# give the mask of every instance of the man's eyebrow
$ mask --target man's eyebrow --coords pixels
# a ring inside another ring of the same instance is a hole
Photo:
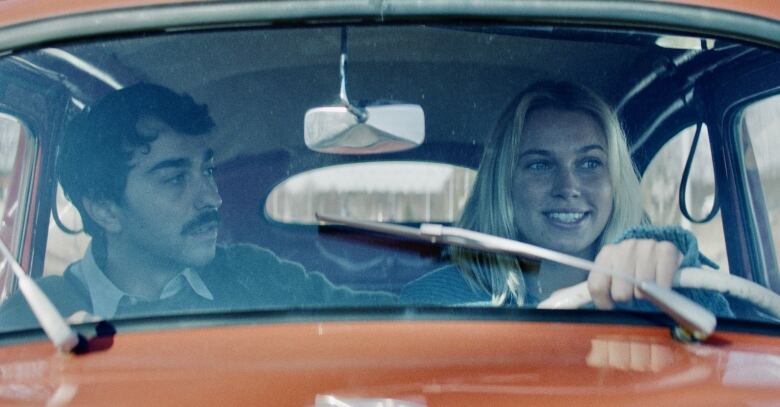
[[[189,158],[176,158],[162,161],[156,164],[149,169],[146,173],[152,173],[159,170],[169,168],[182,168],[191,166],[193,164]],[[204,153],[203,160],[204,163],[209,161],[213,159],[214,153],[212,149],[209,149]]]
[[[146,173],[152,173],[159,170],[169,168],[183,168],[188,167],[192,165],[191,160],[187,158],[177,158],[175,159],[164,160],[156,164],[149,169]]]

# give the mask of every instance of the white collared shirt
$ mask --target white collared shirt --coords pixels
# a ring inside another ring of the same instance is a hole
[[[104,318],[114,318],[121,300],[127,296],[131,304],[143,300],[128,294],[117,287],[102,271],[96,263],[90,245],[87,249],[83,258],[72,265],[69,270],[87,287],[93,308],[92,314]],[[187,287],[191,288],[196,294],[208,300],[213,300],[213,296],[197,272],[188,267],[168,281],[161,292],[160,300],[172,297]]]

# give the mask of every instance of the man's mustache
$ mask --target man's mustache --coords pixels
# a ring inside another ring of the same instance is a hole
[[[189,234],[201,227],[209,223],[215,222],[218,223],[220,222],[221,218],[217,210],[209,210],[202,212],[192,220],[185,224],[182,231],[182,234]]]

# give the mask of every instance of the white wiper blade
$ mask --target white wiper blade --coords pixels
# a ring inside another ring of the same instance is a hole
[[[707,309],[671,289],[662,288],[653,282],[636,280],[633,276],[596,266],[594,262],[537,246],[509,239],[455,227],[450,227],[438,224],[423,223],[417,228],[400,225],[358,220],[338,216],[315,214],[319,221],[347,226],[360,229],[402,236],[434,243],[442,243],[492,252],[505,253],[556,262],[576,268],[603,273],[628,282],[637,287],[646,297],[674,320],[686,333],[699,340],[705,339],[714,332],[716,325],[716,317]]]
[[[51,301],[35,282],[27,275],[19,263],[15,260],[7,246],[0,239],[0,252],[4,258],[4,263],[7,262],[10,266],[18,281],[20,290],[42,328],[57,349],[63,352],[70,352],[78,345],[79,341],[77,334],[70,327],[65,320],[57,310]]]

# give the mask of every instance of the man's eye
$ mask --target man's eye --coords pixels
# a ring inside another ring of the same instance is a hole
[[[181,173],[168,178],[165,181],[166,184],[177,185],[182,184],[186,179],[186,174],[182,173]]]

